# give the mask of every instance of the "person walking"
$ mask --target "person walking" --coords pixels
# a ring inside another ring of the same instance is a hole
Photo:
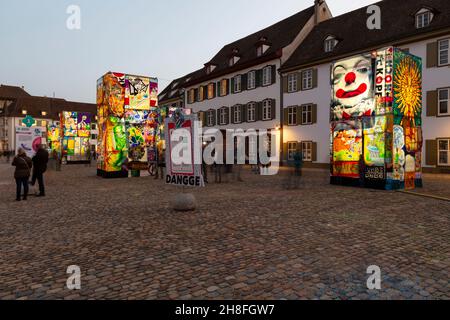
[[[33,174],[32,178],[31,185],[34,186],[37,179],[39,187],[39,192],[38,197],[44,197],[45,195],[44,177],[43,176],[47,169],[48,159],[49,161],[49,156],[48,152],[45,148],[45,146],[41,144],[39,146],[35,156],[32,158],[33,166]]]
[[[16,201],[21,201],[21,190],[23,185],[23,200],[27,200],[28,190],[29,190],[28,183],[32,166],[33,166],[32,160],[28,157],[23,149],[19,148],[17,156],[13,159],[12,166],[16,166],[15,167],[14,177],[16,181]]]
[[[157,160],[157,164],[155,176],[155,179],[159,179],[164,179],[164,168],[166,167],[165,160],[165,149],[162,150],[158,152]],[[159,178],[159,174],[161,177]]]

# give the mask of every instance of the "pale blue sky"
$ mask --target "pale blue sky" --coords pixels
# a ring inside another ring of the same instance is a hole
[[[0,0],[0,83],[22,86],[32,95],[51,96],[56,92],[56,96],[70,100],[95,103],[96,80],[107,71],[114,71],[159,77],[161,89],[173,79],[194,71],[212,58],[222,46],[272,24],[312,5],[314,0],[231,0],[227,1],[209,0],[18,0],[11,1]],[[328,5],[335,16],[378,1],[373,0],[328,0]],[[66,12],[67,7],[73,4],[81,7],[81,30],[71,31],[66,28],[66,21],[69,16]]]

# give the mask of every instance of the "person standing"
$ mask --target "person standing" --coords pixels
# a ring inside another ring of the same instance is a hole
[[[21,190],[23,185],[23,200],[27,200],[28,191],[29,187],[28,186],[28,182],[30,175],[31,169],[33,165],[32,160],[28,157],[23,149],[19,148],[17,156],[13,159],[12,166],[16,166],[15,167],[14,177],[16,181],[16,201],[21,201]]]
[[[46,150],[44,145],[39,145],[38,150],[32,160],[33,164],[33,174],[32,178],[31,185],[34,186],[37,179],[39,186],[39,197],[44,197],[45,195],[44,177],[43,176],[47,169],[47,165],[49,157],[48,151]]]

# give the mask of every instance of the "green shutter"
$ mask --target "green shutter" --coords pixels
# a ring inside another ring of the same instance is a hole
[[[243,74],[242,76],[241,74],[241,91],[243,91],[247,90],[247,84],[248,76],[247,74]]]
[[[276,76],[277,74],[276,69],[276,65],[272,65],[271,68],[272,68],[271,72],[272,76],[271,83],[272,84],[276,83]]]
[[[296,107],[297,117],[297,125],[301,125],[303,124],[302,121],[302,108],[304,107],[300,106],[298,106]]]
[[[317,161],[317,144],[316,142],[312,142],[312,161],[315,162]]]
[[[284,161],[288,161],[288,143],[283,143],[283,159]]]
[[[438,164],[437,157],[437,148],[438,148],[437,144],[437,140],[426,140],[426,165],[432,166],[436,166]]]
[[[230,122],[230,108],[228,107],[226,108],[225,109],[225,114],[226,120],[225,118],[225,123],[227,126]]]
[[[262,119],[262,104],[263,104],[262,102],[258,102],[256,105],[255,115],[256,117],[256,121],[261,121]]]
[[[241,118],[242,122],[247,122],[247,105],[241,105]]]
[[[426,113],[427,117],[436,117],[438,113],[438,92],[436,91],[428,91],[427,94],[427,100]]]
[[[312,124],[316,124],[317,122],[317,104],[312,104]]]
[[[235,123],[234,119],[234,115],[235,109],[237,107],[233,106],[230,108],[231,114],[231,123],[233,124]]]
[[[300,91],[301,89],[301,72],[297,72],[296,75],[297,81],[297,85],[296,92]]]
[[[217,84],[215,83],[213,83],[213,98],[217,97],[216,91],[217,89]]]
[[[427,46],[427,54],[426,52],[427,59],[426,64],[428,69],[429,68],[438,67],[438,42],[434,41],[436,42],[428,43]]]
[[[217,90],[217,95],[218,97],[221,96],[221,81],[218,81],[216,86]]]
[[[283,122],[284,126],[289,126],[289,106],[288,108],[284,108],[283,111]]]
[[[312,68],[312,88],[317,88],[318,84],[318,69],[314,68],[313,70]]]
[[[282,85],[283,93],[288,93],[288,75],[286,75],[282,77]]]
[[[231,79],[230,91],[233,95],[235,93],[234,90],[234,81],[235,83],[234,79],[235,81],[234,77],[232,78]]]
[[[276,101],[275,99],[271,99],[271,118],[272,120],[276,119]]]
[[[255,75],[256,88],[257,87],[261,87],[262,85],[262,70],[256,70]]]

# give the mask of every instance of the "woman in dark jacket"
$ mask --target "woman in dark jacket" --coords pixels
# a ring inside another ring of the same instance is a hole
[[[23,186],[24,191],[23,200],[27,200],[28,190],[28,182],[32,166],[32,161],[26,154],[24,150],[20,148],[18,151],[18,155],[13,159],[12,166],[16,166],[15,170],[14,177],[16,181],[16,187],[17,185],[16,194],[16,200],[19,201],[21,200],[21,187]]]

